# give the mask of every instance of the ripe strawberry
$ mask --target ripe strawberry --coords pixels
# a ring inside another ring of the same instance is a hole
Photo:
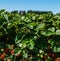
[[[60,58],[57,58],[56,61],[60,61]]]
[[[14,50],[11,50],[10,52],[13,56],[14,54]]]
[[[4,59],[5,55],[6,54],[1,54],[0,58],[3,59]]]

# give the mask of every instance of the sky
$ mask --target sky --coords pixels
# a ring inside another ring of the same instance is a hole
[[[10,11],[19,10],[17,11],[23,10],[28,11],[28,10],[41,11],[52,11],[54,13],[59,13],[60,11],[60,0],[0,0],[0,9],[7,9],[5,10]]]

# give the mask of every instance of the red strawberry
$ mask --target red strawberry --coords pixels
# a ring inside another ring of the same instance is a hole
[[[60,58],[57,58],[56,61],[60,61]]]
[[[14,54],[14,50],[11,50],[10,52],[13,56]]]
[[[6,54],[1,54],[0,58],[3,59],[4,59],[5,55]]]

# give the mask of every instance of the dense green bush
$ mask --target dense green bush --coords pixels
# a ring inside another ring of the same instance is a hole
[[[0,60],[3,61],[1,60],[7,61],[5,60],[9,60],[13,61],[11,60],[18,61],[55,61],[57,57],[60,57],[60,14],[54,14],[51,12],[46,12],[32,11],[28,11],[27,13],[24,11],[19,11],[21,12],[16,11],[8,12],[4,10],[0,10]]]

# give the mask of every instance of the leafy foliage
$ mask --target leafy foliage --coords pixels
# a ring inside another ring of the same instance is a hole
[[[0,10],[0,60],[4,60],[4,61],[9,60],[13,61],[12,60],[16,61],[18,58],[18,61],[42,61],[42,60],[45,61],[53,61],[58,57],[60,57],[60,55],[57,54],[60,53],[60,14],[54,14],[51,12],[41,12],[35,11],[37,12],[33,11],[28,11],[26,14],[25,11],[20,12],[16,11],[8,12],[4,10]]]

